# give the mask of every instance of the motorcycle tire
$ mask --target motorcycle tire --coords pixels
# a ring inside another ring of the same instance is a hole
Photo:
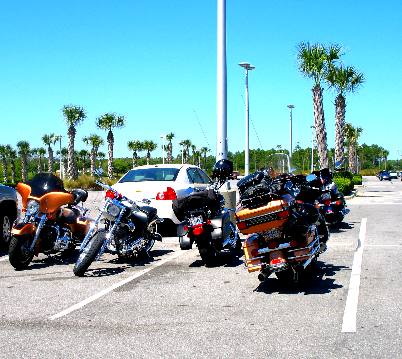
[[[198,238],[197,243],[198,248],[200,256],[202,260],[205,264],[207,267],[215,265],[217,258],[218,253],[216,249],[211,245],[210,238],[204,238],[206,237],[202,238]]]
[[[294,274],[292,270],[290,269],[286,269],[286,270],[275,272],[276,277],[282,282],[287,283],[294,283]]]
[[[79,256],[74,266],[73,271],[76,276],[83,276],[91,264],[95,259],[101,249],[103,244],[106,239],[106,230],[98,230],[92,237],[82,251]]]
[[[12,266],[17,270],[21,270],[26,269],[32,260],[35,253],[29,251],[30,247],[32,238],[31,236],[12,236],[9,245],[9,261]]]

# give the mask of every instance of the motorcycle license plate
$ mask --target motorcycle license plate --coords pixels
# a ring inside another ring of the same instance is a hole
[[[197,224],[201,224],[203,223],[203,219],[201,215],[197,216],[195,216],[190,218],[189,220],[189,224],[192,226],[199,225]]]

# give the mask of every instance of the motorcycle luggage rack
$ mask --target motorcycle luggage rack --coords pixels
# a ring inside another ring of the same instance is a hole
[[[310,263],[319,250],[320,246],[319,237],[318,237],[313,241],[306,247],[302,248],[298,248],[290,250],[288,251],[291,252],[307,250],[309,252],[303,255],[296,255],[292,257],[288,257],[289,262],[290,261],[296,261],[306,259],[302,264],[302,265],[305,269]]]

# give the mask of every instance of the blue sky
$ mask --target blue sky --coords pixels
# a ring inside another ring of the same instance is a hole
[[[41,135],[53,132],[65,134],[67,129],[60,109],[66,104],[78,104],[86,109],[88,117],[77,129],[77,149],[84,148],[81,139],[92,132],[107,136],[95,128],[95,118],[106,112],[115,112],[126,117],[126,127],[115,131],[115,156],[130,156],[126,141],[150,139],[160,143],[160,134],[175,132],[174,153],[178,152],[180,139],[190,139],[197,147],[208,146],[215,155],[216,137],[216,0],[122,0],[113,2],[104,0],[34,1],[0,2],[0,72],[0,119],[2,126],[0,143],[14,145],[21,139],[28,140],[33,147],[41,146]],[[244,73],[237,63],[247,60],[257,67],[250,74],[250,148],[289,147],[289,113],[286,105],[291,103],[296,106],[293,113],[293,142],[306,146],[310,145],[313,114],[311,90],[312,82],[299,73],[296,60],[297,44],[303,41],[341,44],[344,50],[343,64],[354,66],[365,74],[366,82],[358,92],[347,97],[347,121],[364,129],[360,143],[381,145],[389,150],[391,159],[402,155],[402,147],[400,137],[402,110],[400,105],[402,77],[402,2],[398,0],[383,2],[367,1],[257,0],[227,0],[228,131],[229,151],[244,149]],[[329,147],[334,147],[334,92],[324,89],[324,104]],[[159,148],[153,155],[162,154]]]

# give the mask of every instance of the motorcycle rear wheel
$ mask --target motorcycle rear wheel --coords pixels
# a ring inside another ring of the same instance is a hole
[[[198,237],[196,241],[200,256],[202,260],[208,268],[208,266],[213,266],[216,262],[217,257],[218,253],[216,249],[212,246],[211,242],[211,238],[204,235],[202,238]]]
[[[35,253],[30,252],[30,248],[32,237],[30,236],[23,235],[21,236],[12,236],[9,245],[9,261],[12,266],[17,270],[21,270],[26,269],[32,260]]]
[[[79,256],[74,266],[73,271],[76,276],[83,276],[91,264],[96,258],[103,244],[106,239],[106,230],[98,230],[92,237],[82,251]]]

